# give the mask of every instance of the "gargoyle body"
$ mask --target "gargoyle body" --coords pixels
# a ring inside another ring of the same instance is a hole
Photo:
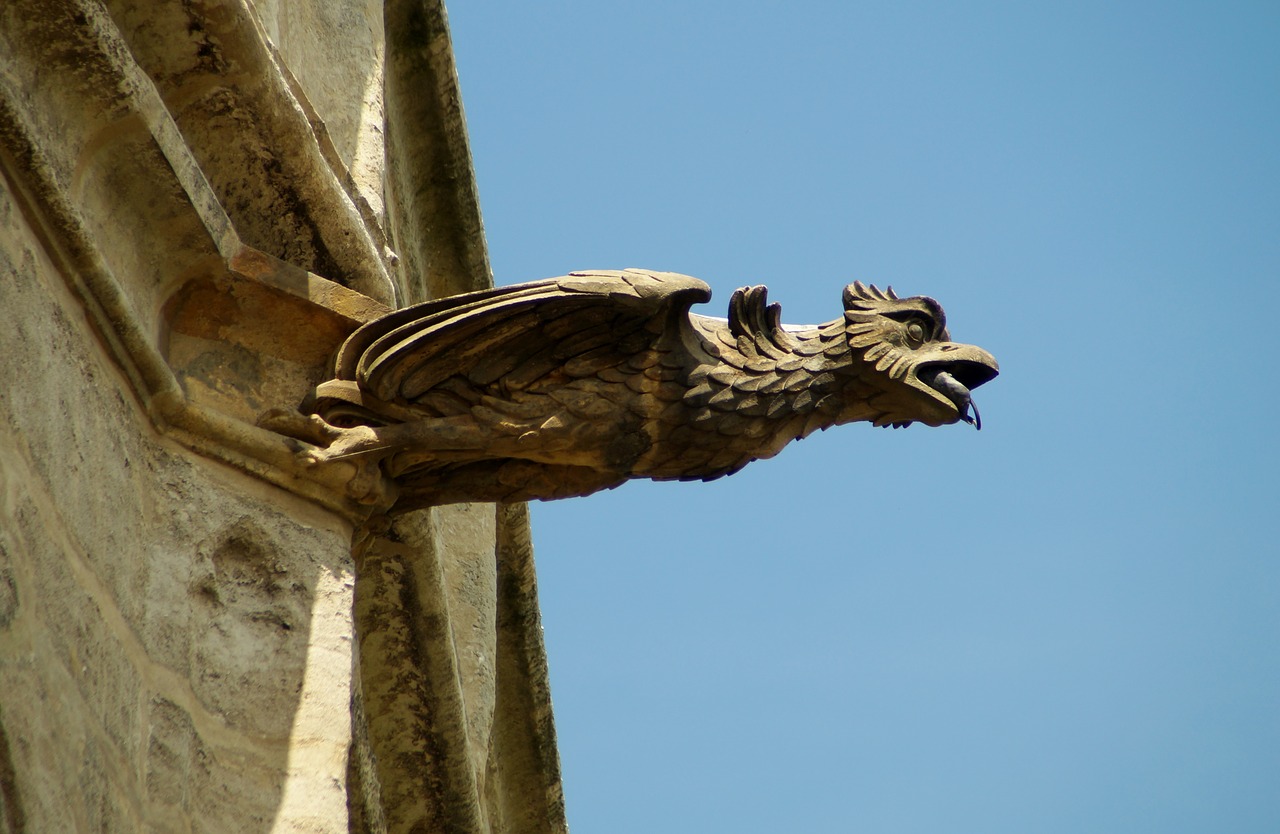
[[[941,306],[927,297],[905,298],[857,283],[844,288],[844,316],[823,325],[798,327],[781,325],[779,305],[767,305],[764,286],[738,290],[732,296],[727,320],[691,314],[691,305],[711,298],[706,283],[684,275],[628,270],[588,273],[470,293],[394,311],[360,328],[344,342],[335,360],[333,379],[318,386],[303,409],[314,415],[303,421],[276,412],[264,424],[317,444],[303,452],[314,466],[340,460],[378,465],[397,484],[397,510],[467,501],[509,501],[565,498],[611,488],[633,478],[708,480],[728,475],[819,429],[856,421],[899,427],[918,421],[933,426],[963,421],[980,425],[968,392],[998,374],[995,358],[977,347],[950,342]]]

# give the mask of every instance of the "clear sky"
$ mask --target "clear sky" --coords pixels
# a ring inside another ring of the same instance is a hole
[[[610,493],[533,507],[542,605],[570,823],[575,833],[844,831],[893,833],[1280,832],[1280,499],[1276,334],[1280,295],[1280,2],[1232,3],[495,2],[451,3],[451,21],[493,266],[500,285],[593,268],[644,267],[698,275],[715,289],[706,313],[722,316],[733,288],[764,282],[791,324],[837,318],[842,287],[853,278],[939,299],[956,337],[994,352],[1003,375],[975,393],[985,425],[888,430],[857,423],[812,437],[730,478],[707,484],[633,483]]]

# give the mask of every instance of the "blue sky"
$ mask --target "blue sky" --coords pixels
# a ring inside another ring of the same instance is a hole
[[[539,578],[570,823],[574,831],[641,832],[1273,832],[1280,829],[1280,453],[1274,335],[1280,280],[1280,3],[736,3],[452,3],[451,21],[496,282],[513,283],[589,268],[645,267],[697,275],[716,291],[705,312],[721,316],[733,288],[764,282],[789,323],[823,322],[839,315],[841,287],[855,278],[940,300],[956,337],[994,352],[1003,375],[976,393],[985,425],[884,430],[857,423],[812,437],[730,478],[708,484],[630,484],[610,493],[533,507]]]

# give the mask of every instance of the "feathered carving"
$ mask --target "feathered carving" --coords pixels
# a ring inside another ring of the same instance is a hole
[[[843,290],[844,316],[826,324],[802,327],[782,326],[780,305],[768,303],[765,287],[740,288],[731,297],[727,320],[691,314],[691,305],[711,298],[705,282],[678,274],[629,270],[575,273],[559,278],[465,294],[396,311],[365,325],[346,340],[335,359],[333,379],[318,386],[304,408],[311,418],[275,411],[263,424],[316,444],[303,450],[311,465],[357,460],[378,464],[398,487],[397,510],[462,501],[551,499],[588,494],[634,478],[708,480],[736,472],[752,460],[772,457],[790,441],[827,427],[860,420],[897,428],[917,421],[933,426],[962,421],[981,426],[969,392],[998,374],[995,358],[979,348],[950,342],[942,308],[929,297],[906,298],[856,282]]]

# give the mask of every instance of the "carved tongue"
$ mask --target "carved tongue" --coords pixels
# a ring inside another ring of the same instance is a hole
[[[981,419],[976,405],[972,400],[970,390],[951,375],[945,371],[939,371],[929,384],[952,400],[959,411],[961,420],[974,426],[976,430],[981,430]],[[970,407],[974,411],[972,416],[968,414]]]

